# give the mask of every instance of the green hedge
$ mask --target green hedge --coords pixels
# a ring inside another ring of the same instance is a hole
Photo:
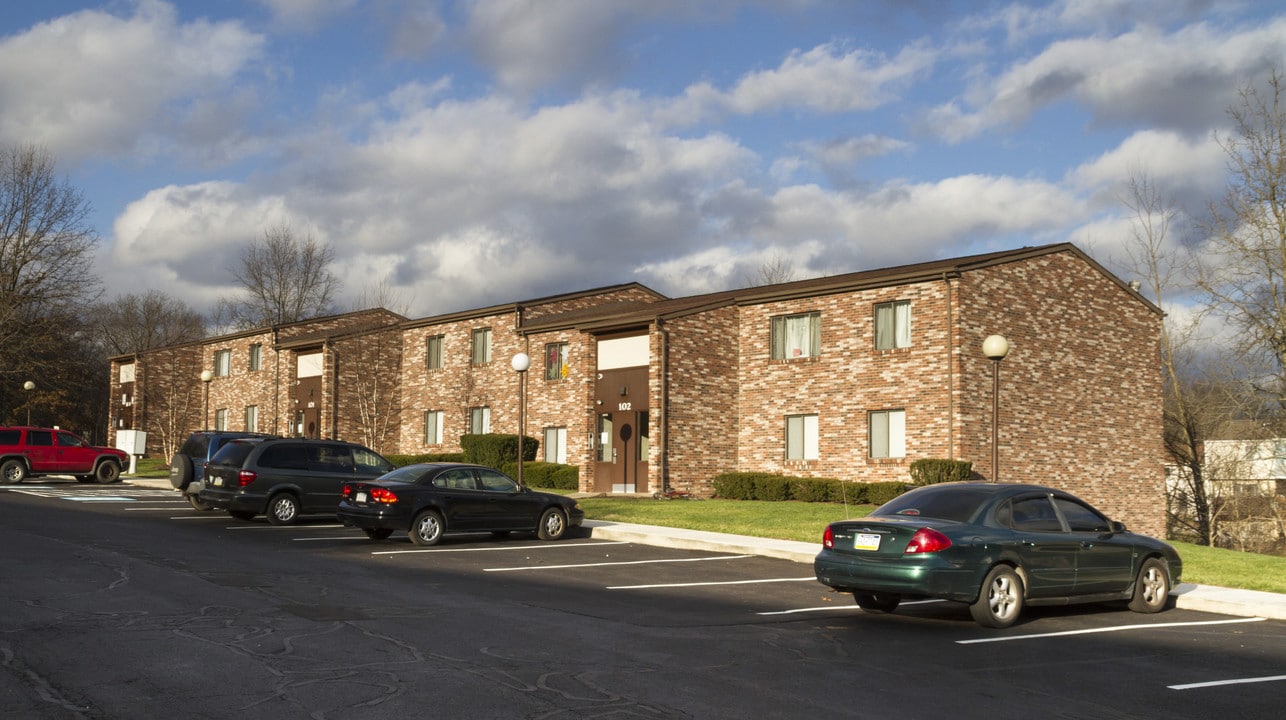
[[[440,462],[464,462],[464,453],[424,453],[411,455],[401,454],[392,454],[383,456],[387,459],[396,467],[402,467],[413,464]]]
[[[758,472],[731,472],[718,475],[713,480],[715,497],[724,499],[747,500],[822,502],[865,504],[882,504],[911,488],[907,483],[895,481],[870,483],[850,482],[826,478],[803,478]]]
[[[518,455],[518,436],[514,434],[493,434],[467,434],[460,437],[460,444],[464,452],[465,461],[499,469],[505,462],[516,462]],[[537,455],[540,441],[524,435],[523,446],[523,459],[528,462],[534,461]]]
[[[579,470],[577,466],[543,462],[528,462],[523,465],[523,481],[525,485],[538,488],[577,491],[579,487]],[[517,462],[509,462],[503,464],[499,469],[512,478],[517,478]]]
[[[972,462],[925,458],[913,461],[909,468],[909,472],[914,484],[918,486],[957,481],[966,481],[972,478]]]

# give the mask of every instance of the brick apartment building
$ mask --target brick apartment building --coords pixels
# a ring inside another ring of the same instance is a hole
[[[732,469],[870,481],[907,479],[909,464],[920,457],[969,460],[980,479],[1045,483],[1076,492],[1141,532],[1164,535],[1164,462],[1159,344],[1162,317],[1159,309],[1071,244],[1059,244],[673,299],[634,283],[413,320],[379,309],[206,339],[201,342],[112,358],[113,426],[149,431],[149,451],[166,452],[190,430],[203,426],[349,439],[388,453],[452,452],[465,432],[518,432],[520,377],[509,364],[515,353],[527,353],[525,429],[541,443],[540,459],[578,465],[582,491],[633,492],[680,490],[709,496],[713,476]],[[1007,337],[1011,350],[1000,365],[996,466],[992,464],[993,362],[982,354],[982,340],[993,333]]]

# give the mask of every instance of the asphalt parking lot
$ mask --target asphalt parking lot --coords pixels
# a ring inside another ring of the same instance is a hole
[[[762,549],[731,538],[715,544],[680,532],[668,540],[639,541],[637,527],[591,527],[560,542],[545,543],[523,534],[450,536],[436,547],[419,548],[400,536],[376,542],[325,517],[282,528],[193,510],[172,490],[137,485],[95,486],[53,482],[0,488],[52,509],[70,508],[90,521],[138,531],[139,543],[164,531],[172,563],[219,593],[266,595],[284,618],[269,621],[242,608],[243,600],[211,599],[197,617],[166,622],[236,627],[236,643],[262,635],[265,626],[304,622],[303,634],[340,632],[335,627],[369,627],[352,642],[366,658],[390,652],[371,638],[402,637],[392,627],[422,622],[408,637],[418,637],[460,607],[562,627],[575,618],[555,655],[578,666],[581,680],[604,665],[634,667],[653,683],[689,675],[701,685],[692,698],[672,699],[651,686],[618,692],[640,698],[641,706],[670,708],[653,716],[700,716],[703,703],[742,704],[742,713],[777,702],[757,696],[768,686],[781,686],[780,668],[789,666],[800,708],[819,713],[838,709],[820,688],[850,672],[885,689],[862,697],[874,707],[871,718],[894,712],[908,665],[931,671],[942,690],[910,702],[921,710],[943,711],[945,694],[977,699],[979,707],[952,716],[1022,717],[1007,699],[1002,712],[984,712],[987,699],[1004,687],[1019,699],[1066,698],[1064,717],[1200,717],[1202,708],[1233,708],[1251,718],[1275,709],[1286,678],[1286,623],[1258,616],[1218,614],[1182,607],[1149,617],[1110,605],[1029,609],[1019,624],[1002,631],[978,628],[963,605],[943,602],[904,603],[892,616],[862,613],[849,597],[817,584],[809,565],[789,556],[790,545]],[[495,619],[477,626],[462,622],[462,639],[497,631]],[[225,550],[207,564],[190,559],[200,546]],[[336,567],[357,584],[342,587],[328,577]],[[82,571],[91,575],[107,561],[96,559]],[[23,657],[20,644],[7,656]],[[116,585],[109,574],[99,584]]]

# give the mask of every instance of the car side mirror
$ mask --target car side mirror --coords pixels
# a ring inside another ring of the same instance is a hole
[[[1122,522],[1116,521],[1112,521],[1110,525],[1112,533],[1123,533],[1127,531],[1126,525]]]

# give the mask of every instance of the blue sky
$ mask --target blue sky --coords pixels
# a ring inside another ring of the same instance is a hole
[[[282,223],[333,245],[344,290],[339,309],[352,309],[381,291],[392,308],[416,317],[631,281],[677,296],[742,286],[766,264],[785,257],[799,278],[1071,240],[1119,273],[1131,226],[1119,198],[1132,174],[1146,173],[1167,196],[1196,214],[1225,186],[1227,161],[1216,140],[1241,87],[1286,66],[1286,8],[1277,2],[1074,0],[1041,3],[772,0],[496,0],[413,2],[406,0],[114,0],[102,3],[46,0],[0,6],[0,143],[43,145],[92,206],[107,296],[158,288],[203,311],[235,289],[230,276],[241,246]]]

